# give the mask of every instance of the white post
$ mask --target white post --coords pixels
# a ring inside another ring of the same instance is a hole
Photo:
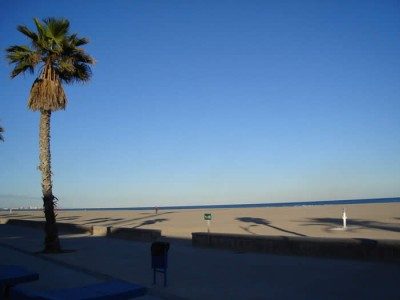
[[[207,220],[207,231],[209,235],[210,232],[210,220]]]
[[[347,227],[347,223],[346,225],[347,218],[346,211],[347,210],[343,209],[342,220],[343,218],[343,229],[346,229]]]

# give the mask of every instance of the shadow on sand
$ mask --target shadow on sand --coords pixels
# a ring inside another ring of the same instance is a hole
[[[113,222],[117,221],[124,220],[123,218],[93,218],[95,219],[91,219],[87,220],[85,224],[87,225],[88,224],[93,224],[107,222]]]
[[[9,215],[9,218],[26,219],[32,220],[35,219],[44,219],[44,215],[35,216],[33,215],[18,215],[20,214],[12,215],[13,214]]]
[[[362,220],[354,219],[347,219],[347,224],[349,227],[354,226],[370,229],[381,230],[395,232],[400,232],[400,224],[394,223],[387,223],[375,221]],[[334,218],[310,218],[307,223],[301,225],[304,226],[324,226],[333,227],[331,226],[341,227],[343,223],[342,219]]]
[[[75,220],[81,218],[80,216],[70,216],[66,217],[57,217],[57,220],[61,220],[66,221]]]
[[[148,219],[152,217],[155,217],[167,214],[170,214],[174,212],[165,212],[163,213],[154,214],[142,217],[130,219],[126,218],[122,219],[118,221],[111,222],[107,222],[103,225],[111,226],[115,226],[118,225],[123,224],[124,226],[133,225],[137,222],[134,222],[140,220]],[[149,221],[151,221],[150,219]],[[143,226],[142,224],[141,226]]]
[[[248,233],[256,235],[257,234],[253,232],[249,229],[252,227],[255,227],[260,225],[272,228],[277,230],[283,232],[291,234],[298,236],[307,236],[302,234],[291,231],[275,226],[271,225],[269,221],[265,219],[260,218],[248,217],[238,217],[240,218],[236,218],[236,220],[242,222],[251,224],[246,227],[242,226],[239,227],[248,232]]]
[[[12,214],[8,213],[4,213],[6,214],[0,214],[0,217],[11,218],[21,218],[21,219],[25,217],[31,217],[32,215],[17,214],[11,213]]]
[[[133,227],[134,228],[138,228],[142,226],[149,225],[150,225],[163,222],[168,221],[169,221],[169,219],[163,218],[159,218],[157,219],[147,220],[138,225]]]

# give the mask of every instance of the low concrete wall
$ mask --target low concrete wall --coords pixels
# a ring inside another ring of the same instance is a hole
[[[109,232],[111,227],[105,226],[94,225],[92,228],[92,235],[95,236],[107,236]]]
[[[105,236],[125,239],[132,240],[149,241],[153,241],[157,240],[161,238],[161,230],[146,229],[130,228],[119,227],[103,226],[99,226],[97,225],[92,227],[92,235],[97,236]]]
[[[42,228],[44,223],[43,221],[22,220],[17,219],[13,219],[9,218],[11,219],[5,219],[5,220],[4,224],[2,221],[2,224],[15,225],[19,226],[23,226],[35,228]]]
[[[193,246],[211,247],[216,248],[231,249],[239,251],[252,252],[259,252],[286,255],[297,255],[327,257],[361,259],[366,259],[396,261],[400,261],[400,241],[392,240],[375,240],[347,238],[325,238],[270,236],[255,236],[235,234],[203,233],[192,233],[192,242]]]
[[[60,232],[77,233],[89,233],[95,236],[105,236],[126,239],[132,240],[149,241],[154,241],[161,238],[161,230],[160,230],[129,228],[116,227],[102,226],[94,225],[96,226],[83,225],[68,223],[61,223],[57,222],[57,225]],[[24,220],[18,219],[14,219],[0,218],[0,224],[5,224],[23,226],[40,229],[44,228],[44,221]]]
[[[149,241],[153,241],[157,240],[162,237],[161,236],[161,230],[145,229],[130,228],[114,227],[110,227],[107,236],[125,239],[134,240]]]
[[[8,220],[8,218],[0,218],[0,224],[7,224]]]

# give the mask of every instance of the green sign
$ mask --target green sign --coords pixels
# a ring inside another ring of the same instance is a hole
[[[212,218],[212,217],[211,213],[205,213],[204,216],[204,220],[211,220]]]

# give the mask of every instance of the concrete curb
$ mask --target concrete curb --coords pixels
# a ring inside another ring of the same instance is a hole
[[[66,223],[61,223],[57,222],[57,226],[59,230],[59,231],[63,231],[71,233],[91,233],[92,231],[92,226],[88,226],[76,224]],[[44,221],[23,220],[19,219],[6,219],[0,222],[0,223],[5,224],[11,225],[26,226],[33,228],[44,228]]]
[[[394,261],[400,261],[400,241],[392,240],[378,240],[346,238],[324,238],[302,237],[280,236],[254,236],[235,234],[209,233],[201,233],[197,232],[192,234],[192,245],[195,246],[216,248],[229,249],[247,252],[258,252],[285,255],[293,255],[340,258],[375,260]]]

